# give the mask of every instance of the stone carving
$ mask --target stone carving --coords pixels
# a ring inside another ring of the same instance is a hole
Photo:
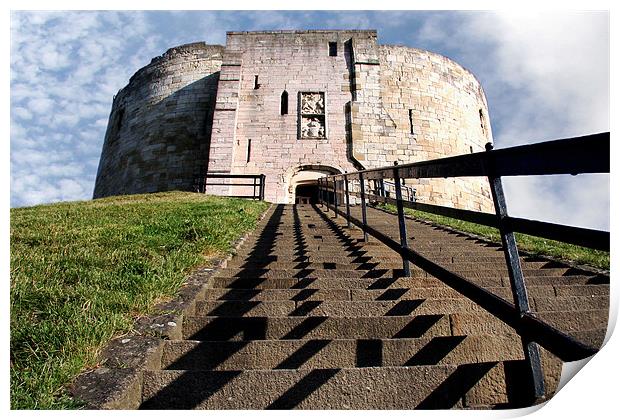
[[[325,114],[324,104],[324,100],[323,93],[301,93],[301,110],[302,114]]]
[[[325,132],[324,121],[317,117],[302,117],[301,128],[301,138],[325,138]]]
[[[303,92],[299,94],[301,103],[300,106],[300,138],[326,138],[325,125],[325,111],[324,92]]]

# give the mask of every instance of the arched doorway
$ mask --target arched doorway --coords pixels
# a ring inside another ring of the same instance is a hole
[[[287,191],[287,202],[298,204],[310,204],[317,203],[318,199],[318,179],[325,176],[342,173],[340,169],[325,165],[320,165],[302,165],[289,170],[289,179]]]
[[[318,202],[318,186],[316,181],[313,182],[303,183],[296,184],[298,185],[295,188],[295,204],[314,204]]]

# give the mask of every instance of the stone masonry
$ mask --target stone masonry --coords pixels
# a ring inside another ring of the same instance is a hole
[[[94,197],[171,190],[197,190],[198,183],[211,173],[266,174],[266,200],[279,203],[295,203],[295,187],[323,175],[432,159],[484,150],[484,144],[492,140],[486,100],[480,84],[470,72],[448,58],[427,51],[401,46],[378,45],[376,30],[227,32],[226,47],[196,43],[173,48],[136,73],[114,99],[98,172]],[[474,210],[492,211],[492,204],[486,179],[408,180],[407,184],[415,187],[419,201]],[[240,194],[241,187],[207,187],[208,194]]]

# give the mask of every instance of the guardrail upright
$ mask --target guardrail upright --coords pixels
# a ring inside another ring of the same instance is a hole
[[[261,178],[260,187],[259,192],[260,190],[260,200],[263,200],[263,202],[265,198],[266,176],[265,174],[261,174]]]
[[[505,255],[514,303],[521,317],[530,313],[529,302],[514,232],[506,221],[508,216],[507,207],[500,176],[495,176],[496,172],[491,160],[487,158],[487,171],[497,218],[499,230]],[[537,400],[543,398],[545,394],[545,385],[539,347],[535,342],[526,337],[522,337],[523,351],[531,374],[533,398]],[[485,146],[486,151],[490,152],[494,146],[488,142]]]
[[[326,177],[325,180],[325,193],[326,199],[327,211],[329,214],[330,205],[331,201],[330,196],[329,185],[329,181]]]
[[[333,183],[334,203],[334,218],[338,218],[338,205],[337,188],[337,184],[336,177],[334,177],[333,179]]]
[[[349,189],[347,173],[346,170],[344,174],[345,194],[346,214],[347,223],[347,227],[351,229],[350,214],[350,210]]]
[[[362,226],[364,242],[368,242],[367,221],[366,209],[365,188],[363,174],[359,171],[360,193],[361,206],[362,218]]]
[[[407,230],[404,215],[404,211],[400,178],[397,166],[399,162],[394,162],[395,166],[393,170],[398,218],[401,250],[401,255],[405,277],[410,277],[411,273],[410,268],[410,264],[404,253],[408,246],[407,239]]]

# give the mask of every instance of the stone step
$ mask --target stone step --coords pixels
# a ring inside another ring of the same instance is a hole
[[[359,263],[385,261],[402,262],[401,256],[394,252],[379,257],[375,257],[371,255],[356,256],[328,255],[319,253],[304,255],[267,255],[248,256],[244,257],[238,255],[230,262],[236,266],[246,262],[256,261],[279,262],[327,262],[346,263],[350,262]],[[482,264],[505,265],[505,259],[503,255],[496,257],[485,257],[466,259],[462,256],[445,256],[437,257],[434,261],[440,265],[449,264],[460,264],[464,267],[470,268],[474,268],[478,267]],[[530,257],[521,257],[521,263],[523,268],[529,268],[533,269],[546,267],[551,268],[562,268],[566,266],[558,267],[559,264],[553,262]]]
[[[602,296],[606,295],[609,296],[609,284],[596,284],[594,285],[558,285],[554,286],[556,296]]]
[[[388,338],[419,338],[426,335],[452,335],[451,321],[458,320],[458,335],[476,334],[515,335],[515,331],[510,327],[490,314],[474,312],[464,313],[419,315],[411,316],[367,316],[345,317],[309,316],[304,317],[290,316],[276,317],[254,316],[239,317],[209,316],[190,316],[186,318],[183,327],[184,338],[196,340],[249,340],[272,339],[330,338],[357,339]],[[543,315],[557,322],[565,322],[564,313],[547,313]],[[574,323],[570,325],[574,332],[579,326],[583,330],[591,329],[583,325]]]
[[[367,248],[372,248],[373,245],[367,245],[362,243],[350,244],[335,242],[324,242],[318,241],[298,242],[299,241],[284,242],[276,241],[272,243],[261,245],[262,244],[255,245],[248,243],[245,247],[250,248],[254,252],[262,252],[266,253],[275,250],[284,250],[289,249],[293,251],[297,251],[302,250],[318,252],[335,252],[363,250]],[[450,244],[440,245],[416,244],[415,246],[410,245],[411,248],[423,254],[460,254],[490,256],[503,255],[502,251],[497,248],[472,247],[472,245],[467,245],[455,246]],[[375,251],[387,251],[388,248]]]
[[[396,261],[382,262],[353,263],[351,262],[300,262],[254,262],[240,261],[236,263],[232,262],[226,267],[229,269],[236,268],[246,270],[298,270],[307,269],[316,270],[320,269],[335,270],[361,270],[384,269],[402,269],[402,260],[394,260]]]
[[[519,337],[511,336],[470,336],[438,336],[419,339],[381,339],[359,340],[328,339],[316,340],[268,340],[246,341],[165,341],[161,363],[163,369],[200,371],[205,370],[296,369],[316,369],[395,366],[462,364],[523,359],[522,343]]]
[[[357,242],[362,242],[364,236],[360,230],[343,229],[317,225],[312,228],[307,225],[287,228],[264,230],[258,235],[249,238],[250,243],[291,242],[295,242],[299,240],[330,240],[335,241],[339,240]],[[409,243],[419,243],[455,245],[460,246],[477,246],[494,249],[500,248],[499,244],[470,237],[448,234],[444,232],[440,232],[429,234],[425,234],[418,232],[408,232],[407,238]],[[390,235],[400,235],[399,231],[391,229],[384,229]]]
[[[362,316],[401,316],[437,314],[455,312],[476,312],[485,310],[472,301],[464,297],[444,298],[435,299],[431,298],[410,299],[399,297],[398,300],[355,300],[351,301],[339,300],[327,300],[309,299],[301,301],[288,300],[272,301],[231,300],[215,301],[200,301],[196,303],[195,316],[273,316],[277,317],[288,316],[334,316],[339,317]],[[596,297],[533,297],[529,299],[532,312],[561,312],[601,310],[609,307],[609,299],[606,295]]]
[[[287,248],[272,249],[268,248],[264,249],[245,248],[241,248],[236,255],[237,258],[247,258],[245,257],[259,258],[264,256],[295,257],[302,255],[315,256],[330,256],[337,255],[341,257],[356,257],[360,256],[373,257],[380,257],[387,256],[392,257],[397,254],[388,248],[383,248],[379,250],[373,250],[373,248],[369,246],[364,246],[363,249],[348,250],[343,248],[339,248],[335,251],[323,252],[317,252],[317,250],[310,250]]]
[[[605,309],[609,308],[609,295],[603,296],[579,296],[557,297],[534,297],[533,310],[542,312],[557,311],[574,311],[597,310]]]
[[[536,316],[547,323],[570,335],[572,335],[579,331],[588,331],[592,330],[605,331],[607,328],[608,310],[580,310],[578,311],[566,311],[536,312]],[[467,313],[463,312],[450,316],[452,331],[453,335],[464,335],[473,334],[477,335],[486,334],[493,334],[497,332],[498,324],[498,320],[492,315],[488,313]],[[506,328],[511,329],[507,325]]]
[[[285,255],[278,254],[270,255],[256,255],[258,256],[248,255],[243,257],[236,254],[230,263],[257,262],[257,263],[268,262],[294,263],[301,262],[338,262],[342,263],[357,262],[362,263],[374,261],[379,259],[372,256],[357,256],[335,255],[328,255],[317,253],[302,255],[291,255],[290,253]],[[383,257],[379,260],[396,261],[401,261],[401,258],[395,253],[391,255]]]
[[[440,280],[432,277],[398,278],[383,277],[373,278],[316,278],[312,276],[304,278],[250,278],[228,277],[214,277],[211,284],[213,288],[270,289],[300,289],[309,288],[332,289],[375,289],[398,288],[411,288],[445,286]],[[525,282],[527,287],[546,286],[564,286],[568,287],[590,285],[596,281],[596,277],[578,276],[542,276],[540,277],[526,277]],[[473,278],[467,279],[476,285],[485,288],[510,287],[509,277],[492,277],[490,278]]]
[[[366,316],[352,317],[335,317],[319,316],[297,317],[186,317],[183,326],[183,335],[185,339],[210,341],[282,339],[370,339],[393,338],[420,338],[425,336],[446,335],[516,335],[515,330],[489,313],[470,312],[466,313],[439,314],[408,316],[371,317]],[[560,312],[538,312],[537,316],[567,333],[572,334],[581,331],[603,331],[602,338],[607,328],[607,311]]]
[[[233,267],[220,270],[217,276],[226,277],[255,278],[306,278],[308,277],[326,279],[333,278],[369,278],[392,277],[400,277],[404,274],[402,268],[394,269],[361,269],[357,270],[353,269],[323,269],[325,268],[315,269],[310,268],[302,269],[251,269],[237,268]],[[417,267],[412,267],[411,272],[413,276],[425,277],[427,273]]]
[[[380,258],[368,258],[366,262],[361,261],[355,262],[356,258],[324,258],[324,261],[314,261],[315,258],[308,257],[306,261],[293,261],[293,257],[286,261],[280,261],[267,258],[255,258],[237,259],[230,261],[226,268],[261,269],[335,269],[340,270],[353,269],[357,270],[364,269],[370,270],[371,269],[402,268],[402,259],[398,257]],[[503,269],[492,263],[488,264],[474,263],[448,263],[440,263],[440,265],[454,272],[460,269],[467,271],[481,269],[485,270],[494,269],[507,272],[507,269]],[[540,275],[550,274],[557,275],[564,275],[567,271],[566,267],[562,269],[554,268],[542,268],[544,263],[532,262],[522,262],[521,266],[523,270],[540,270]]]
[[[300,290],[288,289],[207,289],[203,297],[205,301],[244,300],[249,301],[270,301],[287,300],[300,301],[311,300],[334,301],[362,301],[430,298],[463,298],[461,294],[447,286],[442,286],[423,288],[393,288],[381,290],[349,289],[317,289],[309,288]],[[552,299],[556,296],[554,286],[535,286],[528,289],[528,294],[532,300],[535,297],[547,297]],[[507,300],[512,301],[512,293],[510,287],[502,288],[488,288],[490,292]],[[602,294],[598,296],[606,296]]]
[[[374,301],[379,300],[461,298],[465,296],[447,286],[421,288],[355,289],[320,289],[316,288],[294,289],[229,289],[225,288],[207,289],[204,294],[203,301],[224,301],[228,300],[249,301],[283,301],[287,300],[296,301],[316,300],[325,301]],[[530,300],[530,306],[536,311],[576,310],[572,308],[591,309],[600,309],[609,307],[609,287],[605,285],[589,286],[532,286],[527,289]],[[510,302],[513,298],[511,289],[507,287],[494,287],[486,290]]]
[[[233,267],[220,270],[217,276],[226,277],[265,278],[305,278],[309,277],[324,278],[372,278],[395,277],[403,277],[404,273],[403,268],[362,268],[347,267],[348,269],[329,266],[335,268],[317,268],[300,266],[300,268],[251,268]],[[468,279],[473,278],[490,278],[499,276],[508,277],[506,269],[490,269],[482,267],[477,270],[470,270],[458,269],[454,265],[453,271]],[[559,277],[565,275],[566,269],[522,269],[523,274],[526,279],[532,277]],[[413,277],[426,277],[428,273],[417,267],[411,266],[410,270]],[[579,278],[583,276],[565,276]]]
[[[293,289],[297,290],[310,288],[313,289],[372,289],[432,287],[446,287],[440,280],[433,278],[402,278],[394,279],[388,278],[366,279],[316,278],[305,278],[301,279],[289,278],[245,278],[213,277],[211,284],[212,288],[246,289]],[[501,280],[493,279],[488,283],[494,287],[503,286]]]
[[[420,315],[416,316],[372,317],[270,317],[186,317],[183,324],[183,338],[192,340],[217,341],[299,339],[370,339],[393,338],[415,338],[452,335],[449,315]],[[515,331],[496,319],[491,321],[495,329],[494,333],[498,335],[515,335]],[[461,322],[460,335],[469,335],[465,331],[469,323]],[[471,325],[472,329],[478,326]]]
[[[511,394],[506,389],[506,381],[514,386],[524,381],[523,372],[527,370],[522,361],[492,362],[456,365],[365,368],[254,370],[202,371],[170,370],[144,372],[142,392],[143,409],[365,409],[439,409],[484,406],[511,402]],[[555,391],[560,369],[548,369],[552,373],[545,376],[550,389]]]
[[[262,243],[269,244],[282,241],[287,242],[295,242],[299,240],[337,241],[342,240],[354,243],[363,241],[363,234],[359,231],[339,231],[329,227],[319,226],[312,228],[305,226],[303,227],[294,227],[287,229],[267,230],[263,230],[259,235],[248,238],[248,243],[257,244]]]
[[[309,300],[301,302],[289,301],[200,301],[196,303],[195,316],[221,316],[225,317],[238,316],[263,316],[272,317],[299,316],[303,317],[310,316],[352,317],[371,316],[403,316],[428,315],[455,312],[479,312],[485,310],[468,299],[463,298],[459,299],[419,299],[391,301],[331,301]]]

